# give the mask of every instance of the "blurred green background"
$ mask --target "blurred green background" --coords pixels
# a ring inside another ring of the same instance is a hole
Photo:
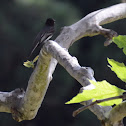
[[[121,2],[118,0],[86,0],[88,1],[80,0],[1,0],[0,3],[0,91],[11,91],[17,88],[22,88],[26,89],[29,78],[33,70],[26,68],[22,65],[28,55],[30,49],[33,41],[35,37],[42,27],[46,19],[50,17],[56,19],[56,32],[53,38],[54,40],[59,33],[62,27],[70,25],[74,23],[93,11],[116,4]],[[5,113],[0,113],[0,126],[41,126],[39,125],[48,126],[52,125],[59,126],[95,126],[100,126],[100,123],[96,116],[88,110],[83,112],[73,119],[72,112],[82,105],[77,104],[71,105],[65,105],[65,102],[69,100],[78,93],[81,86],[78,82],[74,79],[59,65],[58,65],[54,73],[52,82],[51,82],[41,107],[38,112],[37,116],[33,120],[20,122],[20,124],[12,119],[11,114]],[[97,80],[101,80],[105,79],[111,83],[121,88],[125,89],[125,84],[120,81],[113,72],[108,69],[106,58],[108,57],[125,63],[126,61],[125,57],[121,50],[116,47],[116,45],[112,44],[107,47],[102,46],[105,40],[104,36],[95,36],[93,37],[89,37],[83,38],[75,43],[69,50],[71,55],[77,57],[81,66],[89,66],[93,68],[95,72],[95,77]],[[105,28],[109,28],[114,30],[118,32],[118,34],[126,34],[126,24],[125,26],[126,19],[122,19],[124,20],[117,21],[110,24],[104,25]]]

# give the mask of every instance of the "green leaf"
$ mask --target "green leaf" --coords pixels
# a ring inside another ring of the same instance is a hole
[[[34,68],[34,63],[32,61],[28,61],[28,60],[22,64],[24,65],[24,66],[28,68]]]
[[[122,48],[124,53],[126,56],[126,35],[120,35],[116,37],[113,37],[113,41],[116,45],[117,43],[117,45],[121,50]]]
[[[108,62],[110,65],[107,66],[110,67],[112,71],[114,71],[119,79],[120,78],[123,82],[126,82],[126,66],[124,65],[124,63],[120,63],[112,59],[107,58]],[[111,66],[110,66],[111,65]]]
[[[107,98],[121,95],[124,91],[125,93],[125,90],[123,90],[117,87],[110,84],[106,81],[105,80],[100,82],[95,82],[90,80],[90,81],[94,86],[95,84],[95,89],[89,90],[85,90],[81,93],[80,93],[76,96],[66,103],[67,104],[78,103],[89,100],[93,99],[93,101],[94,101]],[[116,104],[120,104],[122,101],[122,99],[115,99],[117,100],[112,100],[100,103],[99,104],[99,105],[106,106],[110,106]]]
[[[35,65],[33,64],[38,60],[39,56],[38,54],[33,60],[34,61],[30,61],[28,60],[22,64],[24,65],[24,66],[28,68],[34,68]]]

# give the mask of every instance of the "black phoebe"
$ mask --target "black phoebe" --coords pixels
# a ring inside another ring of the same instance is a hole
[[[34,57],[38,55],[41,49],[45,42],[51,38],[53,36],[54,32],[54,28],[55,20],[54,20],[50,18],[49,17],[46,21],[44,26],[38,34],[35,39],[33,43],[32,51],[31,52],[28,59],[31,60],[33,60]]]

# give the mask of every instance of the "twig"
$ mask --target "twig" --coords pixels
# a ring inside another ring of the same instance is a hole
[[[84,106],[81,107],[73,112],[72,116],[73,114],[73,118],[74,117],[80,113],[81,112],[96,104],[107,101],[111,100],[118,99],[122,98],[123,100],[126,99],[126,94],[123,94],[123,95],[112,97],[99,100],[95,100],[97,101],[91,103],[91,104]]]

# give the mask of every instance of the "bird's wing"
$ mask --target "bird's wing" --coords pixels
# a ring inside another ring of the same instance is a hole
[[[31,52],[29,58],[31,56],[37,47],[41,45],[42,46],[43,45],[45,41],[49,40],[52,36],[52,33],[46,33],[46,31],[43,35],[42,33],[40,37],[39,33],[34,41],[34,44]]]
[[[44,27],[38,34],[35,39],[33,43],[34,47],[39,41],[39,45],[40,44],[46,40],[50,39],[51,38],[54,32],[54,27],[49,28],[51,27],[47,28],[49,27]],[[51,37],[49,37],[50,35]]]
[[[39,42],[37,43],[36,44],[32,50],[29,56],[30,57],[35,50],[39,45]]]
[[[41,40],[40,38],[39,44],[44,44],[44,42],[45,42],[51,38],[53,34],[50,32],[46,33],[41,35]]]
[[[48,27],[47,29],[47,26],[43,28],[38,34],[35,39],[33,43],[33,47],[29,57],[31,57],[31,56],[35,50],[37,48],[41,46],[42,47],[46,41],[50,39],[52,36],[54,32],[54,27],[50,27],[52,28]]]

